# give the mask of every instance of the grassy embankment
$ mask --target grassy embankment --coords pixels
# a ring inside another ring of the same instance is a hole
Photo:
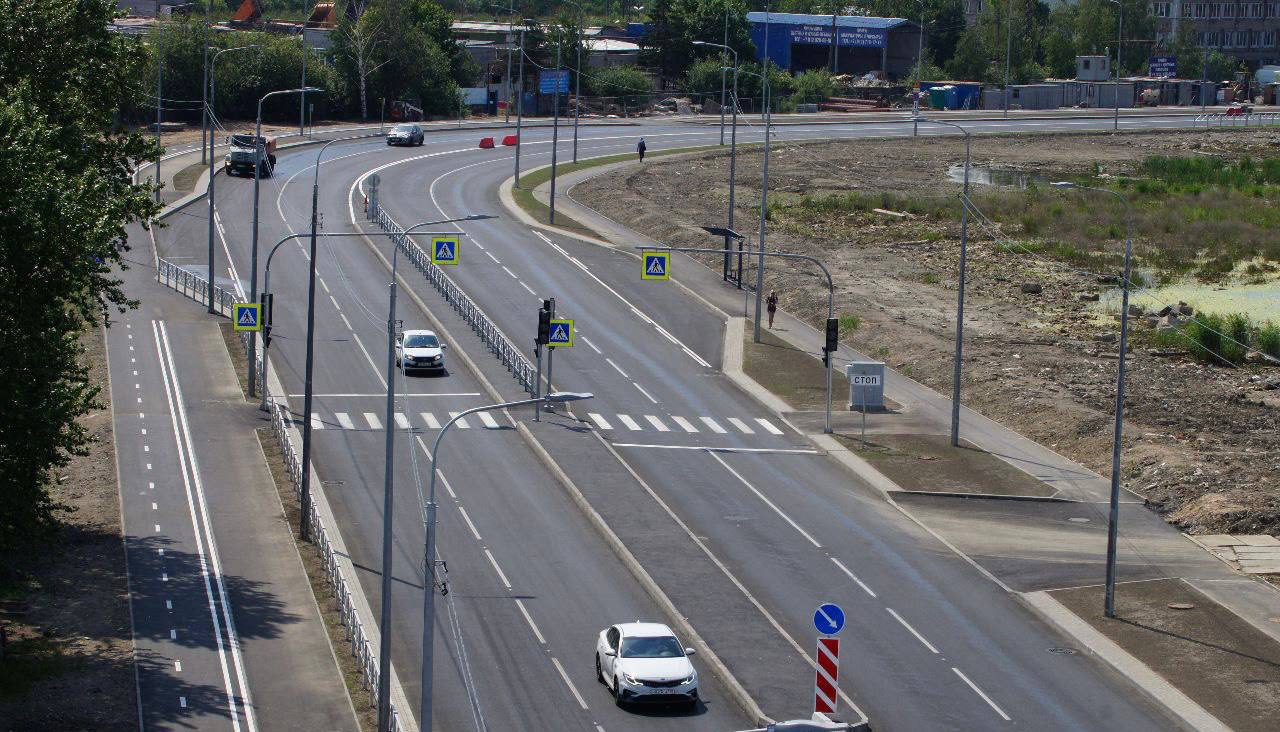
[[[1178,282],[1261,284],[1276,281],[1280,266],[1280,157],[1260,160],[1150,156],[1128,177],[1063,176],[1078,185],[1106,188],[1121,193],[1131,207],[1135,262],[1132,284],[1137,287]],[[1126,232],[1124,204],[1114,197],[1032,183],[1026,190],[987,187],[974,190],[970,196],[978,210],[1001,228],[998,251],[1021,256],[1038,256],[1092,272],[1118,272],[1122,266]],[[899,241],[935,241],[957,233],[961,209],[957,196],[887,191],[777,197],[767,213],[773,224],[803,235],[819,226],[832,233],[850,235],[871,221],[884,226],[884,217],[872,211],[877,208],[912,214],[889,222],[887,234]],[[1184,328],[1152,333],[1152,345],[1189,348],[1196,357],[1208,362],[1244,361],[1243,343],[1280,359],[1280,324],[1252,321],[1246,313],[1200,316]],[[982,232],[976,220],[970,234]]]

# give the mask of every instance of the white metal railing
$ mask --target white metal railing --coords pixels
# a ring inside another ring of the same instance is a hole
[[[380,681],[377,656],[353,599],[353,592],[361,591],[344,575],[327,528],[313,499],[303,520],[312,532],[313,540],[321,551],[326,581],[336,597],[339,613],[348,632],[350,653],[357,660],[363,685],[375,699]],[[303,466],[299,449],[295,447],[290,428],[295,424],[286,401],[271,394],[266,384],[264,363],[259,349],[256,366],[259,386],[266,394],[271,416],[272,430],[282,453],[284,465],[296,494],[301,498]],[[200,303],[208,303],[208,280],[163,259],[157,261],[157,281]],[[230,317],[236,297],[233,292],[214,285],[215,304],[222,314]],[[392,732],[400,732],[401,726],[399,714],[392,704]],[[242,333],[247,342],[248,333]]]
[[[375,204],[370,207],[370,218],[385,231],[390,232],[394,243],[465,321],[510,372],[525,391],[533,395],[535,387],[536,369],[527,357],[500,329],[496,324],[441,268],[430,261],[430,255],[405,235],[404,230],[380,207]]]
[[[1194,118],[1195,123],[1202,123],[1207,127],[1215,126],[1220,127],[1242,127],[1272,125],[1280,124],[1280,113],[1274,112],[1252,113],[1234,115],[1223,113],[1212,113],[1199,115]]]

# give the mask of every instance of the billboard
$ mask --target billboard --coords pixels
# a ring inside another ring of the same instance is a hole
[[[838,31],[839,45],[844,46],[874,48],[884,48],[887,41],[887,30],[883,29],[852,27],[839,27]],[[791,43],[831,45],[831,26],[803,24],[789,26]]]
[[[1149,76],[1165,78],[1174,77],[1177,75],[1176,66],[1176,57],[1172,56],[1153,56],[1149,58]]]

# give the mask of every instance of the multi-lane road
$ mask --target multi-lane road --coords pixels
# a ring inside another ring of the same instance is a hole
[[[521,421],[771,717],[795,717],[811,710],[811,613],[819,601],[839,601],[851,615],[844,637],[844,714],[854,701],[879,729],[1172,729],[1179,725],[1094,659],[1046,652],[1065,641],[1001,587],[828,458],[719,372],[725,317],[677,288],[640,283],[634,258],[520,224],[504,212],[496,190],[512,173],[512,150],[477,150],[477,132],[435,132],[422,148],[388,149],[380,140],[334,143],[321,164],[319,205],[325,232],[374,230],[361,213],[369,174],[378,173],[380,204],[400,225],[484,213],[500,218],[464,223],[463,263],[448,272],[517,344],[531,344],[539,302],[554,296],[559,316],[576,318],[578,344],[555,355],[555,387],[595,393],[595,398],[534,426],[529,413],[496,413],[448,436],[441,458],[440,554],[447,563],[449,595],[437,597],[435,718],[440,729],[746,729],[752,721],[703,665],[704,702],[695,713],[621,711],[594,679],[594,634],[612,622],[666,618],[514,424]],[[399,313],[405,328],[444,327],[450,367],[445,377],[396,377],[396,413],[390,425],[384,415],[389,243],[375,235],[322,240],[318,257],[314,461],[371,604],[378,608],[385,430],[397,429],[393,614],[394,662],[409,699],[418,699],[423,571],[421,493],[431,468],[426,449],[450,414],[502,397],[519,398],[519,388],[411,267],[404,267]],[[307,261],[302,244],[292,241],[276,255],[271,281],[276,297],[271,359],[297,413],[301,411]],[[275,178],[262,183],[260,241],[264,249],[309,225],[315,147],[281,155]],[[253,183],[232,178],[218,187],[220,282],[248,290]],[[581,157],[628,152],[643,135],[651,150],[715,143],[719,128],[679,123],[582,128]],[[203,274],[203,207],[190,209],[161,234],[160,254]],[[861,125],[778,126],[779,139],[910,136],[910,122]],[[970,121],[973,132],[1109,129],[1108,119]],[[522,163],[531,167],[550,162],[550,131],[526,129]],[[1182,127],[1193,123],[1186,118],[1121,119],[1124,128]],[[739,129],[740,141],[759,141],[759,126]],[[561,135],[561,160],[572,143]]]

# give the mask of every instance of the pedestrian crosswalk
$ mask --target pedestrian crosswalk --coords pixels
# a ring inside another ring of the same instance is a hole
[[[768,435],[783,436],[785,431],[769,419],[758,417],[753,418],[643,414],[606,414],[590,412],[585,416],[589,424],[599,431],[623,434],[636,432],[667,433],[673,435],[712,434]],[[479,428],[489,430],[510,428],[511,424],[505,413],[479,412],[459,418],[460,411],[443,412],[393,413],[394,428],[401,430],[418,429],[439,430],[450,420],[456,417],[455,429]],[[318,414],[312,416],[312,430],[380,431],[384,429],[383,416],[375,412],[334,412],[328,415]],[[300,416],[296,424],[301,425]]]

